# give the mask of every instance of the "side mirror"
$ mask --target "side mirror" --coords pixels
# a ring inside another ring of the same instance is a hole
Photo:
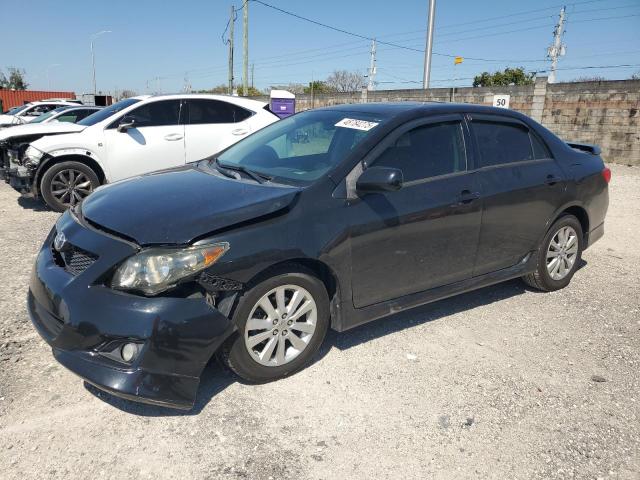
[[[120,121],[117,127],[117,131],[123,133],[129,130],[130,129],[136,128],[136,122],[134,117],[128,116],[124,116]]]
[[[403,174],[401,170],[396,168],[382,167],[377,167],[373,166],[363,171],[356,183],[356,191],[361,194],[378,192],[395,191],[400,189],[403,184]]]

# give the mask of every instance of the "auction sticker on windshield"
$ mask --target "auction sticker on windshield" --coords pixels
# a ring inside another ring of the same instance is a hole
[[[364,131],[368,131],[378,125],[378,122],[372,122],[363,120],[344,118],[335,124],[336,127],[341,127],[355,129]]]

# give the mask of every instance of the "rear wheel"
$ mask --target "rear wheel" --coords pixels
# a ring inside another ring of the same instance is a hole
[[[322,282],[309,272],[281,272],[255,286],[241,296],[233,317],[238,329],[238,335],[223,348],[223,357],[229,367],[242,378],[250,382],[261,383],[285,377],[301,369],[308,364],[321,345],[329,325],[329,302],[326,290]]]
[[[61,212],[75,205],[81,201],[100,185],[99,179],[94,170],[82,163],[74,161],[67,161],[53,165],[45,171],[40,184],[40,191],[43,198],[49,207],[56,211]]]
[[[581,225],[577,218],[572,215],[564,215],[555,222],[546,234],[538,253],[538,263],[536,271],[522,278],[530,286],[542,291],[553,291],[563,288],[569,284],[579,264],[583,248],[583,233]]]

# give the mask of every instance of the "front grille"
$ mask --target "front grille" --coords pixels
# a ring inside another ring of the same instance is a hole
[[[52,243],[51,249],[55,263],[73,275],[78,275],[83,272],[93,264],[97,260],[97,256],[80,248],[73,245],[68,246],[61,252],[56,250]]]

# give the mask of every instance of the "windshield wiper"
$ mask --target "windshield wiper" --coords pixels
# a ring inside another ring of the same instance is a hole
[[[272,179],[273,178],[264,174],[253,171],[243,166],[239,165],[234,165],[224,164],[219,162],[218,157],[215,160],[216,165],[221,169],[231,170],[240,172],[244,173],[251,178],[257,182],[261,184]]]

